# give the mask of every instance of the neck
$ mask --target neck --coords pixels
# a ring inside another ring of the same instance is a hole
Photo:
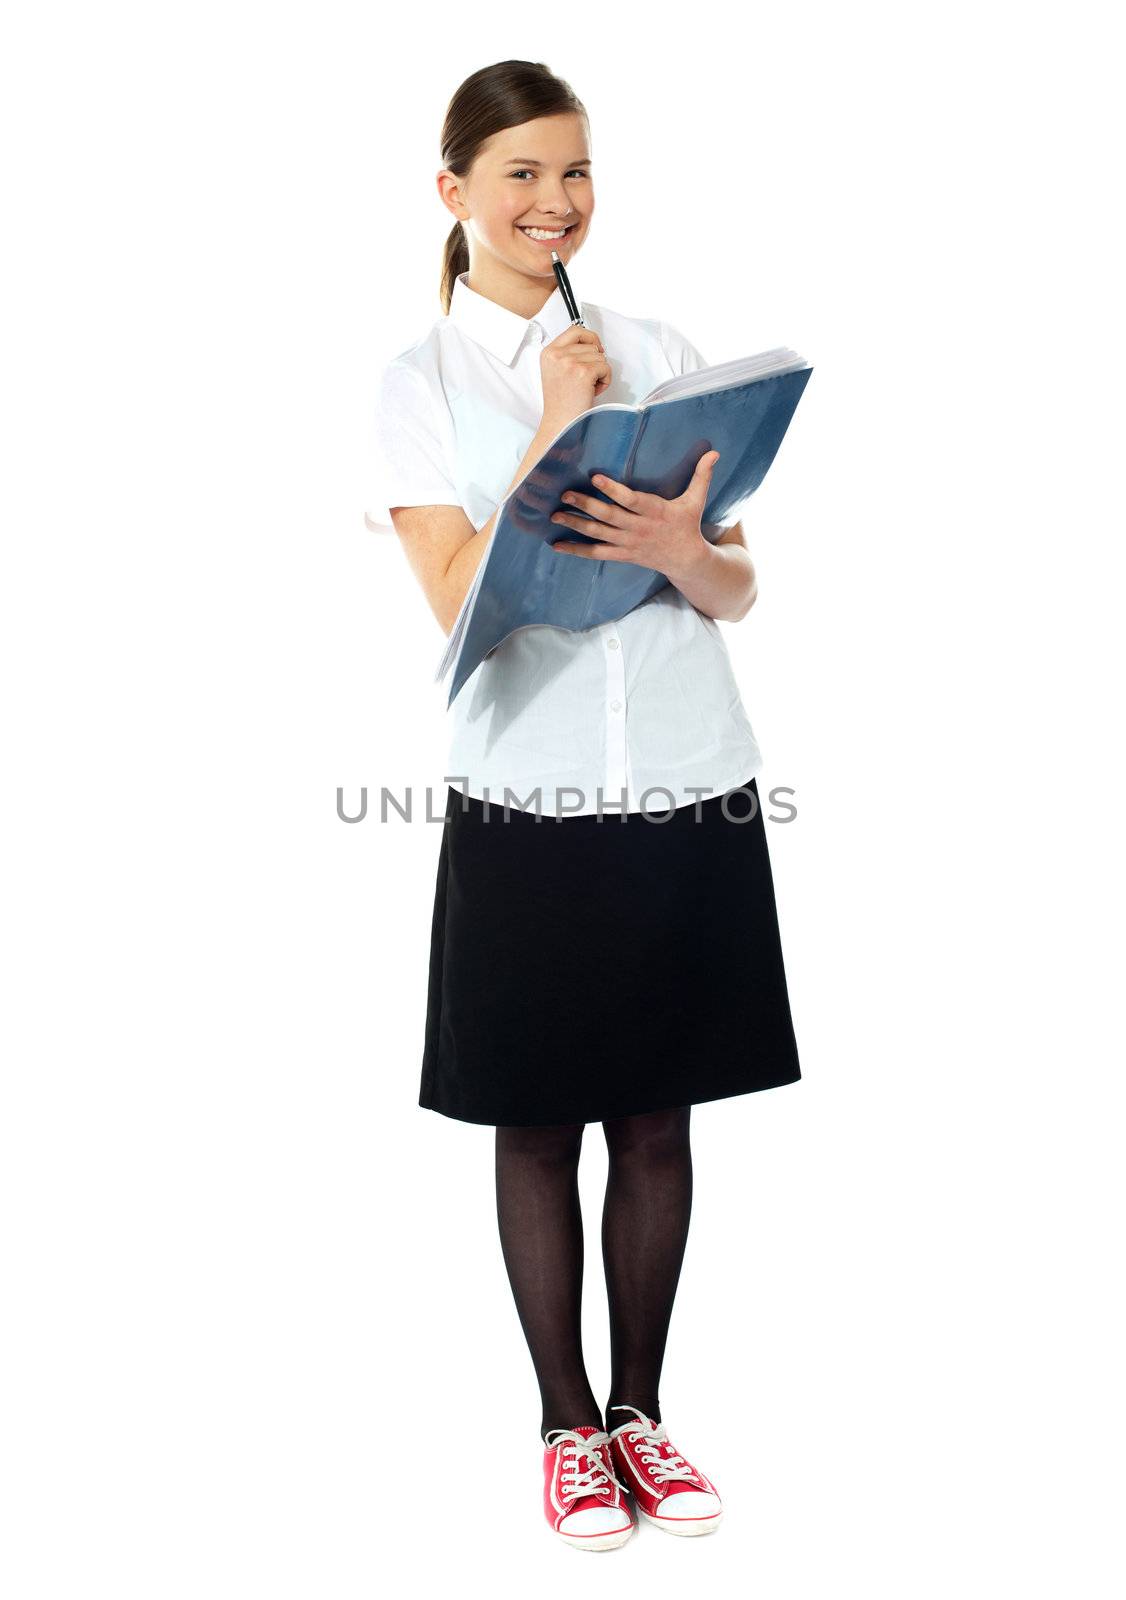
[[[531,275],[509,267],[492,257],[483,259],[471,260],[465,282],[473,291],[528,320],[535,317],[556,291],[557,283],[552,269],[546,281],[542,275]]]

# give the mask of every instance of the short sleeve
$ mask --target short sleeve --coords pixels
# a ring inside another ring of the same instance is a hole
[[[384,369],[379,382],[371,440],[371,475],[367,511],[370,523],[391,526],[390,508],[396,506],[437,504],[462,505],[451,477],[447,449],[438,431],[433,402],[423,374],[405,362],[393,361]]]
[[[711,364],[695,346],[672,324],[661,323],[661,336],[664,349],[675,377],[698,371]],[[740,515],[741,506],[734,506],[716,525],[726,529],[741,520]]]

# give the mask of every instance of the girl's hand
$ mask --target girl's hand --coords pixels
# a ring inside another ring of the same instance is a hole
[[[599,336],[591,329],[575,324],[566,329],[544,347],[540,358],[543,393],[543,423],[553,432],[558,432],[593,405],[595,400],[612,381],[612,372]]]
[[[708,543],[702,532],[702,517],[718,451],[709,451],[699,460],[690,483],[682,495],[673,499],[632,489],[602,475],[594,475],[591,482],[612,500],[610,505],[589,495],[571,491],[561,496],[563,503],[592,514],[596,521],[564,511],[552,513],[551,522],[569,526],[604,542],[585,544],[562,541],[552,544],[554,550],[585,558],[631,562],[657,571],[675,583],[677,575],[691,571]]]

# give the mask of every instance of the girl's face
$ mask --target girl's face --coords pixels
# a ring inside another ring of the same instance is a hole
[[[482,254],[495,259],[488,264],[531,277],[553,279],[552,249],[568,264],[585,239],[595,206],[586,120],[576,112],[535,119],[492,136],[480,150],[464,181],[445,168],[438,175],[440,193],[449,210],[464,223],[473,274],[478,275]],[[533,235],[546,233],[552,237],[538,238]]]

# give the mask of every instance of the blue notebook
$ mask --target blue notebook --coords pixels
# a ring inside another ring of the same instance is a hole
[[[685,492],[699,459],[711,448],[720,451],[701,523],[717,524],[757,489],[772,464],[813,368],[789,349],[781,348],[668,379],[636,405],[598,404],[566,425],[542,457],[501,502],[490,539],[450,634],[434,681],[453,671],[447,709],[480,663],[512,633],[525,626],[550,625],[576,632],[619,619],[667,584],[664,575],[631,562],[592,560],[553,554],[547,546],[559,539],[590,543],[598,540],[550,520],[563,492],[573,490],[609,502],[589,481],[597,472],[642,491],[673,498]],[[706,536],[717,539],[723,529],[712,526]]]

